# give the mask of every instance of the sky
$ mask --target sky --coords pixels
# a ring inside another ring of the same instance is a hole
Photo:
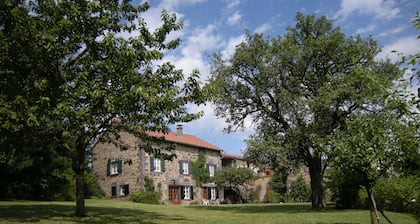
[[[296,13],[314,14],[318,17],[323,16],[334,20],[334,26],[339,26],[348,37],[358,35],[366,37],[371,36],[378,41],[383,51],[377,56],[378,59],[388,57],[396,62],[397,57],[391,50],[396,50],[407,55],[420,52],[420,40],[416,38],[420,33],[410,21],[420,9],[420,0],[149,0],[150,8],[143,16],[150,29],[154,29],[160,25],[160,14],[163,9],[176,14],[179,21],[184,23],[183,29],[171,34],[172,38],[179,37],[182,41],[180,46],[175,50],[166,52],[163,61],[170,61],[179,69],[183,69],[186,76],[194,69],[198,69],[200,73],[200,80],[204,83],[209,76],[210,66],[209,56],[214,53],[219,52],[226,58],[233,54],[236,45],[244,40],[246,30],[272,36],[283,35],[289,26],[294,27]],[[227,153],[241,155],[246,147],[245,140],[254,132],[252,124],[247,122],[245,129],[232,133],[227,133],[223,131],[227,125],[222,118],[217,118],[214,114],[214,106],[210,103],[199,107],[195,106],[189,106],[190,112],[204,111],[204,115],[198,120],[183,124],[184,133],[194,135],[208,142],[221,148]]]

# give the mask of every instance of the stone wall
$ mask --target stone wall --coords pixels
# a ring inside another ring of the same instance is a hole
[[[176,149],[171,152],[177,156],[171,161],[165,161],[165,172],[155,172],[151,170],[150,159],[151,155],[139,149],[139,140],[127,133],[121,133],[121,141],[128,146],[128,150],[120,150],[115,145],[107,143],[97,143],[93,149],[93,155],[94,159],[92,163],[92,167],[98,178],[98,183],[108,198],[112,197],[111,190],[113,186],[117,188],[117,194],[116,198],[127,198],[127,195],[121,195],[121,186],[129,184],[129,193],[144,188],[144,177],[147,176],[153,180],[155,186],[155,190],[161,192],[161,198],[162,202],[169,203],[169,186],[193,186],[194,200],[182,200],[180,204],[189,204],[193,202],[201,202],[203,198],[203,188],[195,186],[195,182],[191,174],[188,175],[180,174],[179,162],[182,160],[192,162],[196,160],[201,149],[205,154],[207,164],[214,164],[221,169],[221,160],[220,151],[196,148],[198,147],[179,144],[176,145]],[[122,160],[122,173],[115,175],[107,176],[107,167],[108,161],[114,162]],[[219,190],[219,197],[223,197],[223,192]],[[207,183],[208,186],[216,186],[213,184]]]

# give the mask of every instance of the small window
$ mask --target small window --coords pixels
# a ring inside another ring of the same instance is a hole
[[[208,172],[210,177],[214,177],[216,170],[216,165],[210,164],[208,166]]]
[[[112,186],[111,189],[111,195],[112,197],[116,197],[117,195],[117,187],[116,186]]]
[[[217,189],[215,187],[211,187],[210,190],[210,200],[216,200],[217,198]]]
[[[188,161],[180,161],[180,174],[189,175],[191,171],[191,163]]]
[[[182,186],[181,189],[181,199],[186,200],[192,200],[193,198],[193,187],[191,186]]]
[[[152,172],[165,172],[165,161],[162,159],[158,158],[150,157],[150,167]]]
[[[117,175],[122,173],[122,162],[121,160],[112,162],[109,160],[108,159],[107,168],[107,174],[108,176]]]
[[[127,184],[123,185],[121,185],[120,188],[120,196],[125,196],[129,195],[129,185]]]

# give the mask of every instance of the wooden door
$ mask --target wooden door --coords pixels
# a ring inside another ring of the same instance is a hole
[[[180,190],[179,186],[169,186],[169,199],[171,203],[175,205],[179,205],[180,203]]]

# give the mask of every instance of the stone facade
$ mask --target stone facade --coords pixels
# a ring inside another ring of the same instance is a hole
[[[218,191],[214,183],[205,183],[199,187],[195,186],[195,182],[191,174],[191,163],[197,160],[200,151],[204,152],[206,159],[206,164],[212,165],[216,168],[221,168],[222,164],[221,159],[221,150],[214,147],[209,147],[205,144],[201,148],[199,144],[201,140],[195,138],[191,142],[195,144],[188,144],[192,136],[188,136],[184,139],[180,136],[179,142],[175,142],[176,148],[171,152],[177,156],[171,161],[160,161],[152,155],[146,153],[139,148],[140,140],[127,133],[121,133],[121,138],[123,143],[129,147],[125,150],[121,150],[112,144],[106,143],[97,143],[93,148],[93,158],[92,167],[98,178],[98,183],[108,198],[127,198],[129,193],[137,190],[144,189],[144,178],[148,177],[153,180],[155,186],[155,190],[161,193],[161,197],[162,203],[184,204],[197,203],[201,203],[203,199],[210,198],[210,191],[214,199],[215,190],[218,198],[223,198],[223,191]],[[169,141],[163,144],[173,144],[175,141]]]

